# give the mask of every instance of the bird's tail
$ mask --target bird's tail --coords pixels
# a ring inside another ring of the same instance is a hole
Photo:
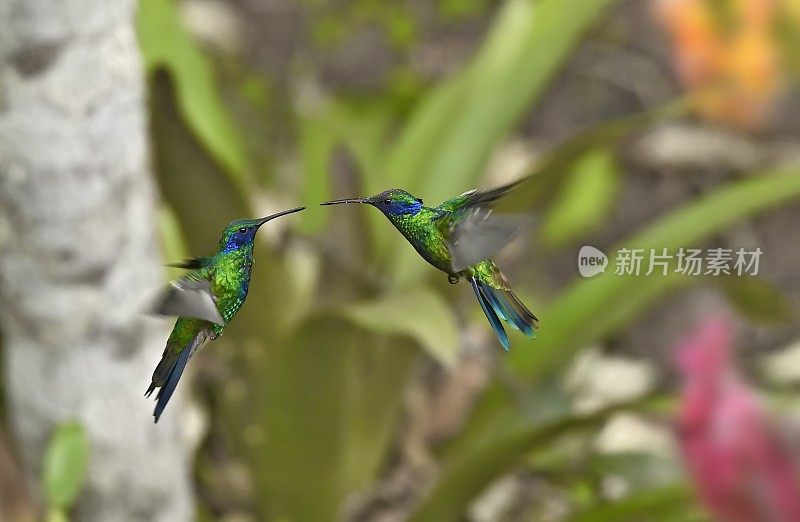
[[[149,397],[158,387],[157,402],[154,411],[154,421],[157,423],[166,406],[174,392],[181,377],[187,363],[193,353],[202,343],[206,337],[203,332],[199,332],[178,354],[172,353],[169,344],[161,360],[155,370],[150,385],[145,393],[145,397]]]
[[[160,388],[156,398],[157,402],[154,411],[154,422],[157,423],[172,395],[184,370],[189,358],[190,352],[188,346],[174,360],[166,381]],[[145,395],[149,397],[157,386],[154,381],[149,387]]]
[[[469,269],[467,277],[484,312],[505,351],[509,350],[509,341],[501,320],[531,338],[535,338],[535,330],[538,326],[538,319],[519,299],[511,290],[505,277],[492,261],[483,261]]]

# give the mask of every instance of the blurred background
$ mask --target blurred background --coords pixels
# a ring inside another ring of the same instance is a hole
[[[5,0],[0,12],[0,520],[443,521],[800,520],[800,464],[797,393],[800,382],[800,204],[800,2],[793,0],[415,0],[384,2],[373,0]],[[536,341],[511,333],[512,351],[502,352],[467,284],[453,285],[420,259],[377,211],[360,207],[316,207],[317,202],[403,187],[432,205],[472,188],[491,187],[527,176],[531,179],[501,202],[498,211],[535,215],[537,226],[496,257],[520,297],[542,321]],[[233,218],[262,216],[303,203],[309,210],[269,223],[259,235],[250,298],[222,336],[197,353],[159,425],[152,424],[152,401],[142,398],[173,322],[145,314],[147,301],[180,270],[163,268],[164,262],[213,253],[223,227]],[[676,257],[665,274],[644,275],[650,248],[677,253],[680,248],[762,250],[758,271],[712,274],[682,275]],[[605,273],[586,279],[578,273],[578,250],[591,244],[611,257]],[[640,275],[614,274],[620,248],[646,250]]]

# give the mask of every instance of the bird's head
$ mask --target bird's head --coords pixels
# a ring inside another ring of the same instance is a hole
[[[336,200],[321,203],[321,205],[330,205],[346,203],[359,203],[372,205],[377,208],[388,217],[392,217],[417,214],[423,208],[423,201],[404,190],[400,189],[389,189],[373,196],[361,198],[356,198]]]
[[[227,252],[239,249],[244,246],[252,245],[255,238],[256,233],[261,225],[271,220],[285,215],[303,210],[306,207],[297,207],[261,218],[253,219],[238,219],[231,222],[224,230],[220,240],[220,248]]]

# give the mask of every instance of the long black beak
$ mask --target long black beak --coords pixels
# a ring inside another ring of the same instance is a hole
[[[332,205],[348,203],[369,203],[369,198],[351,198],[349,199],[343,199],[328,201],[319,204],[321,205]]]
[[[282,211],[262,218],[257,221],[257,226],[260,226],[269,221],[285,215],[301,211],[307,207],[302,206]]]

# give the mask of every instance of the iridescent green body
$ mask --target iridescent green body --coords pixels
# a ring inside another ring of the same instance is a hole
[[[157,422],[173,392],[189,358],[207,340],[219,337],[244,303],[248,293],[253,262],[253,244],[258,228],[269,220],[305,208],[300,207],[255,220],[249,219],[235,220],[226,227],[220,239],[218,252],[213,256],[190,259],[176,266],[194,269],[181,279],[182,284],[173,285],[174,291],[187,293],[183,297],[206,305],[221,322],[217,323],[191,316],[185,316],[182,308],[180,314],[167,341],[161,360],[153,373],[151,385],[145,394],[149,396],[156,388],[160,388],[154,416]],[[206,293],[197,297],[199,287]],[[198,308],[188,307],[192,312]]]
[[[447,246],[445,238],[442,232],[435,224],[435,219],[441,216],[436,209],[428,208],[423,206],[417,213],[386,215],[390,221],[406,238],[420,255],[429,263],[435,267],[449,274],[451,270],[451,256]]]
[[[168,339],[165,355],[170,354],[176,356],[199,334],[206,329],[212,338],[220,337],[225,327],[242,306],[247,296],[253,262],[253,246],[251,244],[228,252],[223,250],[214,256],[204,260],[207,265],[192,272],[185,277],[196,280],[205,279],[211,283],[212,292],[215,297],[218,310],[225,323],[221,325],[199,319],[184,317],[179,317]]]
[[[453,236],[458,227],[474,218],[479,207],[495,200],[517,184],[513,183],[496,189],[483,191],[473,190],[446,201],[435,207],[424,207],[422,200],[401,189],[391,189],[370,197],[330,201],[322,204],[359,203],[368,204],[379,209],[427,262],[447,274],[450,281],[455,282],[462,277],[469,281],[482,308],[504,348],[509,349],[508,339],[500,321],[505,321],[514,328],[531,337],[535,337],[535,327],[539,325],[537,319],[513,293],[505,277],[491,259],[483,259],[457,270],[453,268]],[[482,238],[472,237],[476,241]]]
[[[508,289],[508,284],[502,274],[491,260],[484,260],[464,270],[454,273],[451,268],[452,258],[447,242],[448,234],[453,216],[448,215],[457,208],[462,196],[447,201],[436,207],[432,208],[422,206],[418,212],[402,214],[387,214],[387,218],[403,235],[421,256],[430,264],[449,275],[467,277],[471,276],[486,282],[499,289]]]

